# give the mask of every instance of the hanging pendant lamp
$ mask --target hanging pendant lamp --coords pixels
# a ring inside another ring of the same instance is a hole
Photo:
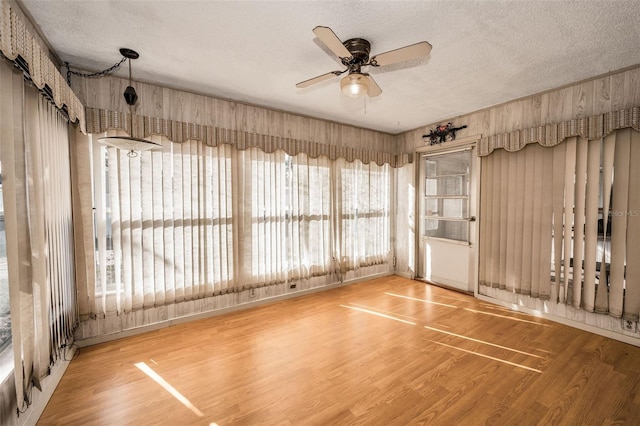
[[[133,137],[133,107],[136,103],[138,98],[135,89],[132,85],[131,60],[137,59],[139,55],[136,51],[126,48],[121,48],[120,53],[129,60],[129,86],[125,89],[124,94],[125,101],[129,106],[129,127],[131,136],[120,136],[102,137],[98,139],[98,142],[122,150],[128,151],[127,155],[130,157],[136,157],[139,151],[144,151],[148,150],[161,149],[163,145],[144,139]]]

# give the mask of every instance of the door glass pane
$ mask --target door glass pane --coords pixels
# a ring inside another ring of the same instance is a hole
[[[426,220],[426,236],[436,238],[448,239],[457,241],[468,242],[468,231],[469,227],[467,221],[430,220]]]
[[[468,242],[469,226],[469,186],[471,151],[462,151],[453,153],[435,155],[422,157],[425,170],[423,213],[424,222],[423,236],[448,239],[459,241]]]

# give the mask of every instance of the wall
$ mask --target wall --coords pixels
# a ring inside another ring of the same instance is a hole
[[[486,137],[563,121],[600,114],[640,105],[640,66],[558,89],[531,96],[464,115],[444,120],[440,123],[434,123],[398,135],[398,153],[410,153],[425,145],[421,136],[437,125],[451,121],[455,126],[468,125],[456,135],[460,138],[473,135],[480,135]]]
[[[396,146],[396,136],[346,125],[195,94],[145,83],[133,82],[139,97],[135,114],[267,135],[283,137],[332,145],[395,154]],[[300,283],[293,292],[285,284],[255,289],[255,293],[250,290],[141,311],[126,315],[103,318],[81,322],[76,334],[82,345],[91,344],[110,339],[166,326],[189,319],[201,318],[263,303],[269,300],[278,300],[315,291],[322,287],[326,288],[342,284],[334,274],[326,277],[318,277]],[[91,108],[128,112],[128,108],[122,95],[129,80],[109,76],[97,79],[72,78],[72,87],[85,106]],[[346,272],[344,282],[353,282],[370,277],[393,274],[392,265],[388,263]]]
[[[458,132],[458,138],[479,135],[485,137],[593,115],[640,105],[640,67],[635,67],[474,112],[427,125],[398,135],[392,135],[226,100],[218,99],[144,83],[135,83],[139,98],[136,114],[195,123],[275,136],[287,137],[334,145],[408,155],[425,145],[421,137],[436,125],[450,121],[457,125],[468,125],[466,129]],[[415,275],[415,163],[396,169],[395,239],[396,273],[410,277]],[[88,107],[127,112],[122,93],[128,84],[127,80],[114,77],[106,77],[101,79],[75,79],[71,82],[75,92]],[[513,303],[509,296],[492,295],[498,301]],[[574,314],[578,323],[592,324],[601,322],[582,320]],[[604,326],[618,333],[617,326]]]
[[[485,137],[609,112],[640,105],[640,65],[632,68],[517,100],[421,127],[397,136],[399,153],[412,153],[426,145],[421,138],[437,125],[451,121],[456,126],[467,125],[468,127],[457,134],[458,139],[474,135]],[[485,299],[500,303],[513,309],[519,308],[534,314],[544,314],[551,319],[621,340],[640,345],[640,333],[623,330],[620,320],[606,315],[593,314],[561,305],[537,300],[491,288],[490,297]],[[413,199],[408,201],[406,208],[399,205],[396,234],[398,244],[396,248],[397,258],[396,272],[406,276],[414,275],[416,266],[412,251],[415,244],[414,227],[415,223],[410,213],[415,208]],[[408,194],[415,184],[415,161],[398,169],[398,194]],[[407,199],[399,195],[399,200]]]
[[[135,114],[213,126],[273,136],[277,136],[333,145],[391,153],[397,153],[396,136],[379,132],[269,109],[237,102],[229,101],[149,84],[133,82],[139,97]],[[72,78],[72,88],[86,107],[128,112],[128,108],[122,95],[129,80],[109,76],[95,79]]]

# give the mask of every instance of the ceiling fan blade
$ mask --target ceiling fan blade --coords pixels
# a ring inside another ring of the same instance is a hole
[[[348,58],[352,56],[348,49],[344,46],[342,42],[336,35],[329,27],[320,26],[316,26],[313,30],[314,33],[334,54],[340,58]]]
[[[421,57],[427,56],[431,52],[432,46],[428,42],[425,41],[390,51],[374,56],[370,61],[371,65],[376,66],[384,66],[400,62],[407,61]]]
[[[338,75],[342,74],[342,72],[338,71],[334,71],[306,80],[296,84],[297,89],[298,88],[304,88],[321,82],[329,79]]]
[[[381,88],[379,86],[376,82],[371,75],[367,75],[367,77],[369,81],[369,88],[367,93],[369,97],[375,97],[379,96],[382,92]]]

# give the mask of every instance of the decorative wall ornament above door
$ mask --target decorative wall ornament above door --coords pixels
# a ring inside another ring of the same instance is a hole
[[[435,129],[431,129],[429,133],[422,136],[426,142],[428,138],[429,145],[438,145],[449,140],[455,140],[457,131],[467,128],[467,124],[459,127],[453,127],[452,123],[450,122],[444,125],[438,125]]]

